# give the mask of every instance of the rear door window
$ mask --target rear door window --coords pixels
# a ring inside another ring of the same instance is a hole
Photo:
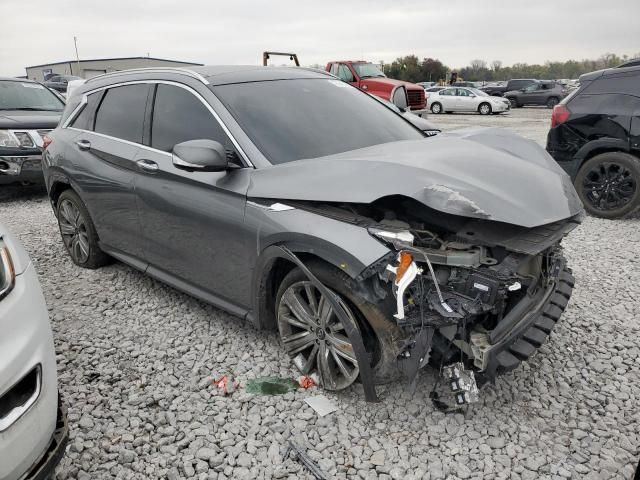
[[[151,146],[157,149],[170,152],[176,144],[191,140],[206,139],[217,141],[226,146],[228,144],[226,135],[218,122],[204,104],[191,92],[178,86],[163,84],[158,84],[155,97],[151,130]]]
[[[95,119],[95,132],[137,143],[142,143],[143,129],[149,84],[133,84],[108,89],[105,94],[98,108]]]

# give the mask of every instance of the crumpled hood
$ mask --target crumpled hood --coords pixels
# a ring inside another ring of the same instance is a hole
[[[582,205],[568,176],[540,146],[507,130],[484,128],[460,130],[454,133],[446,133],[427,139],[389,143],[324,157],[296,161],[253,171],[248,197],[284,200],[300,200],[334,202],[370,203],[380,198],[392,195],[403,195],[414,199],[433,209],[454,215],[498,221],[530,228],[562,220],[582,212]]]
[[[10,111],[0,111],[0,129],[54,129],[57,125],[61,116],[62,112],[42,111]]]

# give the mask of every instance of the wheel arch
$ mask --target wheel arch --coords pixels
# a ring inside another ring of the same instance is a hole
[[[270,245],[263,250],[257,259],[252,282],[253,304],[248,318],[258,329],[275,329],[275,296],[281,282],[284,278],[296,265],[283,251],[280,247],[285,246],[293,253],[306,265],[315,262],[320,262],[342,271],[352,279],[359,280],[369,267],[338,246],[331,244],[323,245],[323,241],[303,244],[295,241],[290,241]],[[366,295],[363,287],[363,291],[358,293]]]
[[[591,141],[582,146],[575,154],[575,158],[578,159],[574,176],[580,171],[585,162],[599,154],[621,151],[625,153],[635,154],[631,150],[629,144],[623,140],[614,138],[604,138]],[[639,155],[633,155],[637,157]]]

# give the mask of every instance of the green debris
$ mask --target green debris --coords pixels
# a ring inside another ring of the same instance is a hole
[[[265,395],[278,395],[285,394],[291,391],[295,391],[298,387],[298,382],[290,378],[268,377],[259,377],[248,381],[247,380],[246,388],[247,392],[254,394]]]

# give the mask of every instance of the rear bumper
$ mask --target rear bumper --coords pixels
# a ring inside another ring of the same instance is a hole
[[[16,182],[23,182],[44,183],[44,179],[42,171],[42,155],[36,155],[12,156],[0,156],[0,184],[6,184]]]
[[[479,375],[481,379],[491,381],[497,376],[512,370],[522,362],[530,358],[546,341],[568,304],[574,285],[574,278],[570,271],[563,266],[553,284],[546,289],[539,292],[522,305],[525,315],[516,315],[511,319],[505,317],[498,327],[488,334],[472,333],[472,348],[476,357],[475,364],[480,370]]]

